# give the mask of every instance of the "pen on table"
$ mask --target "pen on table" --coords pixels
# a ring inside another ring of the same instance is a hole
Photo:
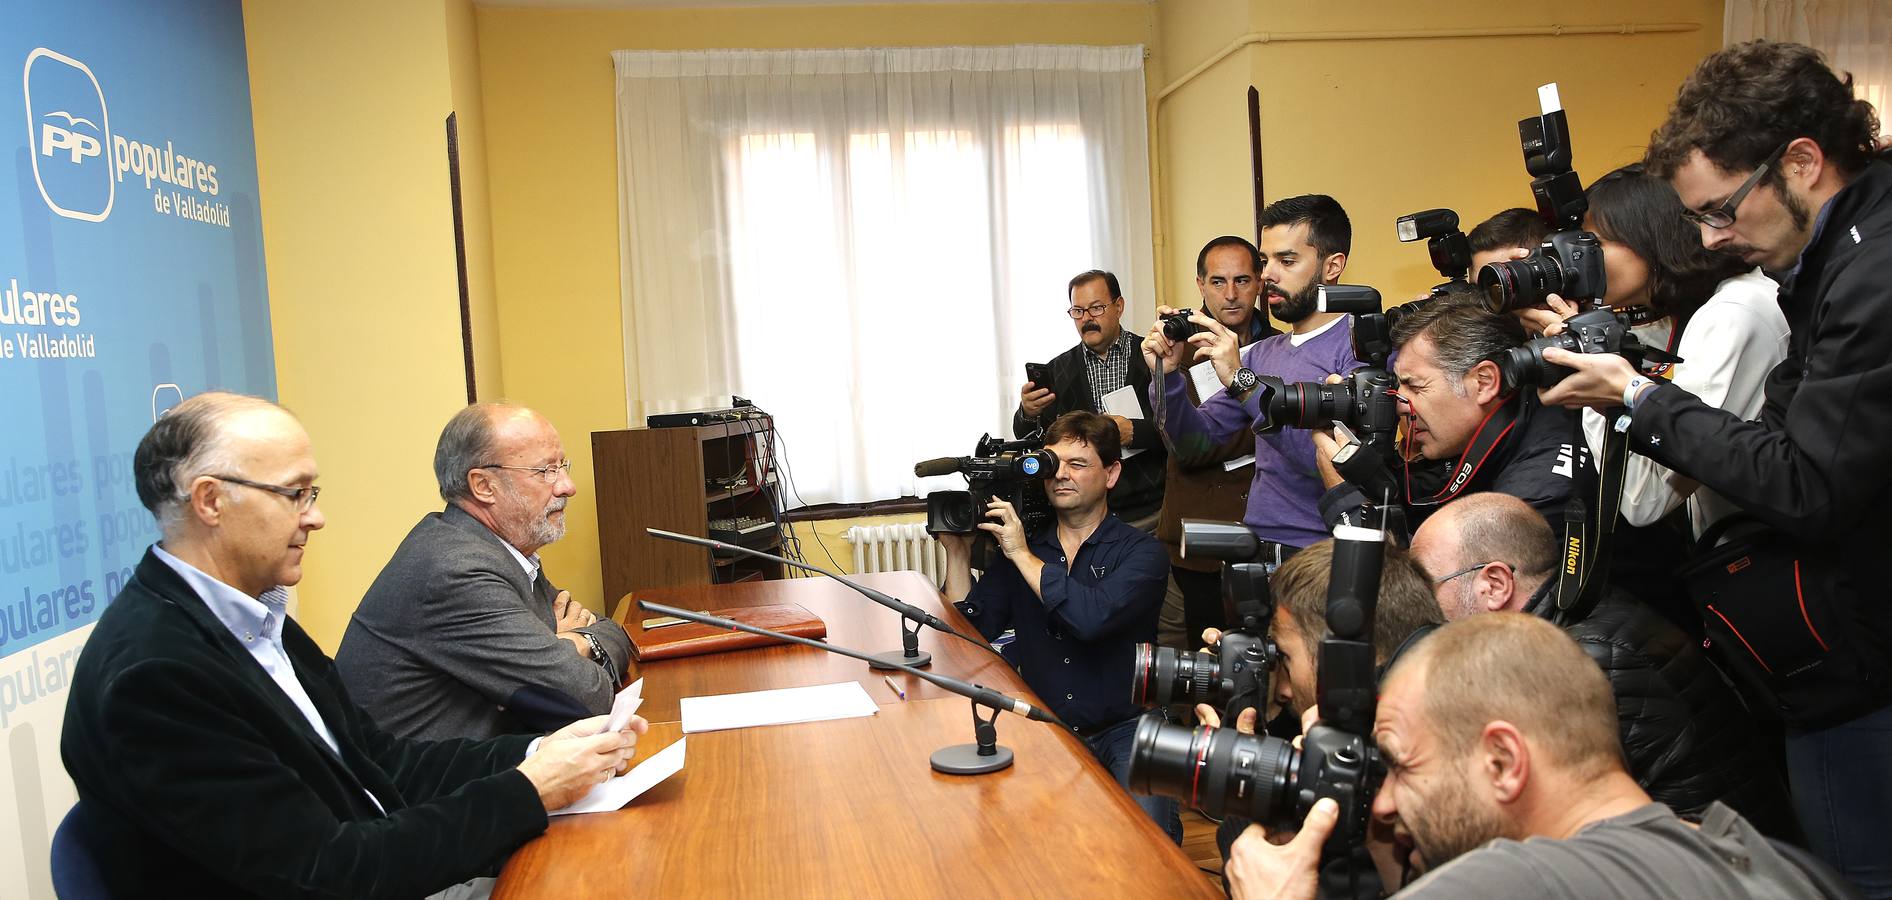
[[[890,689],[894,691],[903,702],[907,699],[906,693],[893,681],[890,676],[883,675],[883,679]]]

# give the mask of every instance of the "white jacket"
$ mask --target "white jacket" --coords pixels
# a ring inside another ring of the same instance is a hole
[[[1777,303],[1777,284],[1758,269],[1720,282],[1711,298],[1692,315],[1674,352],[1683,359],[1667,373],[1671,381],[1711,405],[1750,420],[1758,418],[1764,401],[1764,384],[1769,373],[1788,353],[1789,327]],[[1636,527],[1652,524],[1687,502],[1694,534],[1739,508],[1693,480],[1665,468],[1646,457],[1631,452],[1626,463],[1620,514]],[[1594,457],[1599,459],[1607,424],[1599,411],[1585,409],[1583,416],[1587,442]]]

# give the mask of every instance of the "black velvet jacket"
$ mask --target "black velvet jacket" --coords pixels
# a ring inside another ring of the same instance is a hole
[[[512,849],[546,829],[547,816],[531,782],[516,770],[532,737],[429,743],[398,739],[381,731],[348,697],[329,659],[292,619],[284,623],[283,643],[298,677],[340,748],[339,756],[328,748],[289,698],[175,571],[148,551],[132,579],[102,615],[75,668],[61,740],[62,757],[94,822],[103,823],[114,897],[419,897],[498,868]]]

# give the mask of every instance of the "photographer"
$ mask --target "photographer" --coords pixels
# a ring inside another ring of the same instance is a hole
[[[1620,589],[1610,589],[1585,616],[1562,626],[1607,675],[1616,701],[1621,741],[1631,774],[1650,796],[1682,815],[1699,815],[1714,801],[1726,803],[1771,837],[1799,840],[1800,832],[1772,752],[1735,694],[1692,638]],[[1410,553],[1430,574],[1439,607],[1451,622],[1486,613],[1517,612],[1551,621],[1556,614],[1553,575],[1560,560],[1560,542],[1541,517],[1515,497],[1487,492],[1452,502],[1426,521],[1413,536]]]
[[[1253,438],[1247,433],[1236,433],[1218,444],[1201,434],[1172,438],[1163,503],[1156,535],[1168,548],[1172,568],[1158,629],[1160,645],[1186,650],[1191,639],[1209,627],[1225,627],[1230,613],[1222,608],[1220,563],[1215,560],[1189,559],[1182,554],[1182,519],[1234,520],[1242,517],[1253,475]],[[1196,285],[1203,301],[1202,311],[1236,334],[1239,345],[1249,345],[1275,332],[1256,305],[1263,287],[1261,255],[1255,246],[1239,236],[1221,236],[1210,241],[1198,252]],[[1202,401],[1192,380],[1187,380],[1190,403]],[[1251,457],[1245,465],[1233,465],[1244,456]]]
[[[1110,511],[1146,534],[1154,530],[1163,496],[1167,452],[1151,414],[1146,392],[1151,379],[1139,337],[1120,326],[1126,305],[1116,275],[1102,270],[1089,270],[1074,277],[1067,286],[1068,314],[1080,336],[1080,343],[1050,361],[1050,384],[1025,383],[1021,389],[1021,401],[1013,416],[1014,437],[1024,438],[1065,413],[1080,410],[1103,414],[1119,429],[1120,447],[1141,452],[1123,461],[1122,476],[1109,493]],[[1104,397],[1128,386],[1141,406],[1142,418],[1135,419],[1105,413]]]
[[[1415,529],[1433,510],[1457,497],[1483,491],[1497,491],[1521,498],[1552,522],[1560,522],[1570,493],[1580,477],[1586,485],[1594,478],[1587,452],[1573,446],[1576,417],[1569,411],[1541,405],[1531,393],[1510,390],[1494,358],[1525,342],[1521,326],[1510,316],[1487,312],[1476,288],[1460,287],[1400,318],[1391,336],[1399,351],[1393,366],[1399,385],[1399,409],[1407,424],[1404,460],[1390,460],[1401,492],[1393,501],[1405,509],[1408,526]],[[1325,493],[1319,500],[1320,515],[1327,524],[1361,524],[1379,497],[1369,498],[1362,488],[1345,482],[1331,464],[1339,446],[1330,432],[1317,430],[1314,435]]]
[[[1028,684],[1081,739],[1120,783],[1127,784],[1131,741],[1140,709],[1130,696],[1134,645],[1153,640],[1168,567],[1161,544],[1115,517],[1106,507],[1106,495],[1121,475],[1119,429],[1108,417],[1076,410],[1057,418],[1044,433],[1045,448],[1058,458],[1056,478],[1042,483],[1057,521],[1037,534],[1026,534],[1015,508],[1005,500],[993,500],[981,529],[993,535],[1003,556],[973,584],[970,573],[971,536],[947,533],[937,535],[947,555],[945,595],[989,641],[1012,627],[1017,635],[1005,654]],[[1138,795],[1135,799],[1177,843],[1182,839],[1178,805],[1171,799]]]
[[[1304,720],[1317,698],[1319,646],[1328,633],[1326,613],[1335,542],[1324,540],[1311,545],[1283,564],[1268,580],[1276,603],[1270,630],[1279,651],[1270,704],[1291,712],[1296,723]],[[1445,621],[1429,590],[1429,579],[1412,556],[1394,546],[1388,546],[1382,563],[1372,640],[1376,665],[1386,666],[1427,633]],[[1377,895],[1379,881],[1370,875],[1371,859],[1356,855],[1330,866],[1324,877],[1330,895],[1345,895],[1350,884],[1349,869],[1360,878],[1361,897]],[[1243,816],[1229,815],[1217,831],[1218,846],[1225,861],[1229,858],[1231,845],[1252,822]],[[1241,711],[1233,726],[1245,733],[1255,733],[1256,715],[1252,709]],[[1198,719],[1211,726],[1220,725],[1223,713],[1204,704],[1197,708]],[[1212,629],[1201,636],[1211,645],[1220,640],[1221,635]]]
[[[1373,738],[1389,770],[1373,801],[1373,818],[1392,827],[1397,844],[1431,871],[1398,894],[1403,897],[1662,898],[1818,897],[1824,894],[1814,880],[1732,810],[1715,803],[1694,827],[1648,797],[1624,768],[1616,727],[1616,705],[1603,674],[1572,640],[1553,625],[1529,616],[1488,615],[1445,625],[1400,657],[1382,682]],[[1237,841],[1224,872],[1234,898],[1316,898],[1321,847],[1337,823],[1333,800],[1316,802],[1291,841],[1253,825]]]
[[[1812,48],[1756,40],[1708,56],[1684,84],[1648,151],[1649,171],[1670,181],[1707,247],[1728,250],[1778,276],[1791,336],[1787,359],[1769,373],[1759,420],[1746,422],[1679,387],[1641,379],[1620,359],[1546,352],[1546,359],[1576,372],[1542,395],[1546,403],[1596,407],[1627,406],[1629,447],[1713,490],[1767,527],[1734,541],[1748,563],[1737,572],[1700,571],[1717,589],[1714,617],[1703,619],[1721,659],[1786,719],[1789,779],[1810,844],[1871,896],[1892,896],[1892,855],[1885,852],[1884,835],[1892,832],[1892,611],[1877,591],[1892,524],[1882,513],[1892,499],[1892,470],[1884,463],[1892,432],[1892,165],[1876,155],[1877,115]]]
[[[1326,195],[1304,195],[1271,203],[1260,216],[1264,290],[1271,310],[1292,332],[1267,337],[1242,352],[1239,337],[1227,327],[1197,312],[1188,320],[1204,330],[1181,341],[1171,341],[1160,320],[1143,340],[1145,365],[1162,368],[1163,426],[1171,442],[1187,447],[1198,441],[1216,445],[1247,432],[1260,413],[1259,376],[1268,375],[1287,381],[1317,381],[1358,368],[1346,315],[1317,311],[1320,286],[1338,283],[1345,270],[1352,232],[1349,219],[1338,203]],[[1314,506],[1322,488],[1315,467],[1314,449],[1308,430],[1289,428],[1253,437],[1256,461],[1243,521],[1264,543],[1263,548],[1276,565],[1304,546],[1329,535]],[[1188,394],[1186,368],[1201,360],[1210,360],[1224,389],[1195,405]],[[1159,316],[1175,311],[1159,306]]]

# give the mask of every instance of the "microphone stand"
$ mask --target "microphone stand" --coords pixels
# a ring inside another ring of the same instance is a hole
[[[920,625],[926,625],[959,638],[997,655],[993,648],[958,631],[941,619],[919,608],[819,567],[730,543],[646,527],[647,533],[657,538],[701,546],[717,551],[735,553],[776,562],[829,577],[901,615],[902,649],[875,654],[868,660],[871,668],[885,670],[928,666],[932,660],[931,654],[918,649],[918,631]]]
[[[969,775],[998,771],[1009,767],[1014,761],[1013,751],[996,743],[995,721],[1000,711],[1007,711],[1064,728],[1063,723],[1047,711],[980,685],[928,672],[907,665],[896,664],[883,667],[900,670],[971,700],[976,743],[952,745],[935,751],[930,758],[931,768],[942,773]],[[876,656],[810,639],[758,627],[728,619],[638,599],[637,604],[643,610],[711,626],[754,634],[812,647],[874,664]],[[993,710],[991,717],[981,717],[978,710],[982,705]]]

